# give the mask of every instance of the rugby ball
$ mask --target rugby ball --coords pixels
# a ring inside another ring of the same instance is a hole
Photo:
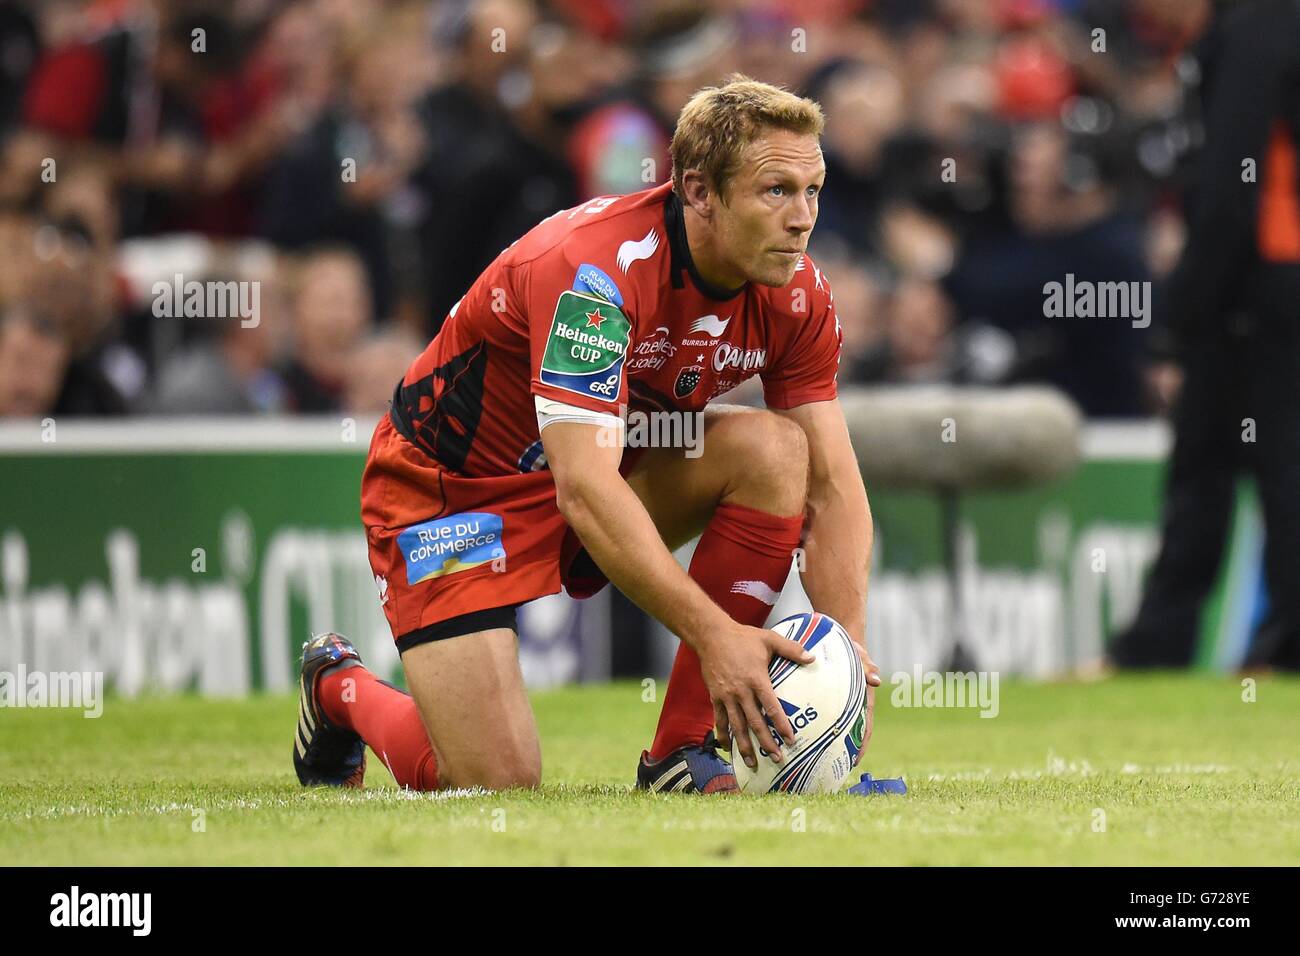
[[[768,671],[779,702],[797,733],[794,741],[788,743],[772,730],[786,758],[779,765],[771,761],[747,727],[758,759],[758,769],[749,770],[732,740],[733,767],[740,790],[747,793],[775,792],[810,794],[836,792],[848,776],[862,746],[865,729],[866,674],[852,641],[840,624],[824,614],[813,612],[790,616],[774,626],[775,631],[807,648],[816,658],[811,664],[802,665],[774,656]]]

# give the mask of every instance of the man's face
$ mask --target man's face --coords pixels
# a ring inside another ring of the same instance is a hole
[[[341,380],[346,373],[346,367],[370,320],[370,299],[365,274],[359,264],[350,259],[328,254],[305,266],[296,307],[295,331],[298,357],[313,373],[325,379]]]
[[[24,317],[0,317],[0,417],[26,417],[42,415],[52,410],[61,388],[70,352],[63,337],[41,324]]]
[[[818,212],[818,196],[825,177],[825,167],[817,137],[773,129],[761,135],[744,151],[741,167],[727,185],[725,203],[714,197],[713,231],[717,251],[732,271],[748,280],[767,286],[784,286],[792,280],[801,255],[806,249]]]

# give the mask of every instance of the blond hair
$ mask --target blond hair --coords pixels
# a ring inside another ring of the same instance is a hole
[[[738,73],[730,75],[722,86],[703,88],[694,94],[681,111],[671,143],[672,182],[678,196],[684,198],[683,175],[689,169],[699,170],[717,193],[723,197],[728,182],[738,170],[743,151],[765,130],[776,129],[820,137],[824,127],[824,117],[820,106],[781,87],[761,82]]]

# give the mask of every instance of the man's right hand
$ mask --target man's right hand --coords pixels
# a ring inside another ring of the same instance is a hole
[[[714,705],[716,732],[721,743],[734,738],[736,748],[751,770],[758,766],[750,729],[763,749],[776,764],[781,762],[780,748],[772,735],[764,711],[783,740],[792,741],[796,733],[779,703],[769,677],[768,669],[771,658],[776,655],[801,664],[811,663],[815,657],[799,644],[769,629],[745,626],[732,621],[729,627],[713,632],[707,640],[697,644],[703,678]]]

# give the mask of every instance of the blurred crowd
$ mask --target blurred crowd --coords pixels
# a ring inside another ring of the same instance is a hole
[[[1172,268],[1183,242],[1182,185],[1198,134],[1186,51],[1205,28],[1211,0],[713,0],[37,0],[0,4],[0,416],[382,411],[396,381],[482,267],[542,217],[594,195],[629,192],[667,181],[672,121],[690,93],[737,70],[818,98],[828,116],[824,144],[828,173],[812,253],[832,281],[846,346],[841,382],[1057,383],[1092,416],[1142,416],[1163,410],[1177,376],[1158,350],[1159,331],[1119,319],[1045,318],[1044,283],[1063,280],[1156,281]],[[258,284],[257,319],[160,310],[159,286],[174,280]]]

